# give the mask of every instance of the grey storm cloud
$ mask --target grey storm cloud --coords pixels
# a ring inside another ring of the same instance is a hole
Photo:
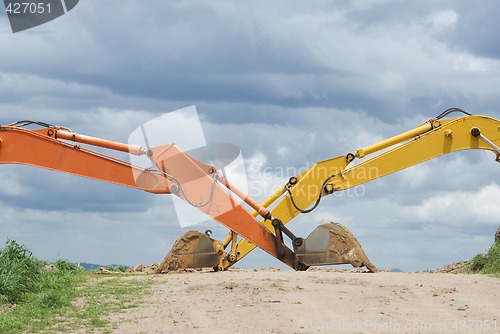
[[[9,48],[2,50],[4,70],[13,73],[29,73],[49,79],[71,82],[88,87],[97,87],[114,94],[157,99],[206,101],[211,103],[228,102],[286,106],[316,106],[373,110],[381,116],[392,117],[400,113],[403,107],[412,110],[427,108],[433,105],[476,105],[472,98],[481,99],[484,106],[493,98],[490,87],[499,82],[494,78],[483,87],[477,86],[479,71],[498,70],[498,64],[492,60],[474,56],[476,48],[469,48],[471,39],[458,32],[484,30],[493,20],[472,21],[470,12],[481,11],[464,5],[424,2],[409,4],[396,1],[384,1],[369,5],[354,1],[348,4],[324,2],[304,5],[300,2],[249,3],[237,4],[230,2],[151,2],[147,5],[126,0],[117,8],[113,2],[80,4],[76,10],[57,20],[41,27],[43,34],[7,35]],[[486,28],[487,36],[495,35],[494,28]]]
[[[195,104],[199,110],[207,142],[229,142],[239,146],[245,160],[250,194],[261,202],[291,176],[318,161],[341,155],[413,128],[449,107],[458,106],[472,113],[500,117],[498,109],[499,62],[496,12],[500,6],[496,1],[485,1],[479,6],[466,1],[321,1],[306,3],[302,1],[246,2],[222,1],[131,1],[81,2],[69,13],[38,27],[12,35],[5,12],[0,16],[0,125],[23,119],[39,120],[69,127],[76,132],[123,142],[136,127],[164,113]],[[289,227],[303,237],[324,220],[338,221],[352,230],[376,265],[412,270],[433,268],[454,260],[467,259],[486,248],[494,225],[498,167],[491,152],[463,152],[446,156],[363,185],[359,190],[328,197],[313,214],[298,216]],[[24,166],[0,166],[0,237],[13,237],[29,245],[42,257],[53,258],[59,253],[73,260],[132,264],[159,261],[183,230],[179,228],[169,196],[155,196],[140,191]],[[259,251],[244,260],[250,266],[278,265],[275,260]],[[228,231],[216,223],[207,222],[195,228],[211,228],[219,239]],[[133,238],[144,246],[138,250],[125,246]],[[379,245],[391,245],[396,253]]]

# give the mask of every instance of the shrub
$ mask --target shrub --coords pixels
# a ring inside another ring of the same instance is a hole
[[[105,267],[106,270],[118,272],[127,272],[125,271],[129,268],[126,266],[122,265],[118,265],[114,267],[112,266],[114,265],[109,265]]]
[[[127,266],[123,265],[119,265],[115,267],[115,270],[118,271],[123,272],[127,272],[125,271],[129,268]]]
[[[72,263],[65,259],[59,259],[52,263],[56,266],[56,268],[61,271],[72,272],[73,272],[78,270],[78,266],[76,264]]]
[[[485,264],[484,257],[484,255],[483,254],[479,254],[475,256],[471,262],[471,270],[475,271],[479,271],[483,269]]]
[[[486,254],[479,254],[474,257],[472,261],[471,268],[474,271],[480,272],[486,274],[493,274],[500,273],[500,241],[496,241],[490,248]]]
[[[42,275],[41,262],[33,257],[31,252],[23,245],[19,245],[15,240],[8,239],[6,243],[6,247],[0,251],[0,302],[9,302],[13,303],[22,300],[25,294],[36,292],[38,288],[38,284]]]

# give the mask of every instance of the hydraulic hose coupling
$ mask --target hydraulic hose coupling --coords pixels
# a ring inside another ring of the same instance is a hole
[[[427,122],[431,125],[431,130],[441,126],[441,125],[440,121],[435,118],[431,119]]]
[[[328,183],[324,185],[324,189],[323,187],[325,193],[329,195],[335,192],[335,189],[333,184],[329,183]]]
[[[259,213],[263,218],[267,220],[271,220],[272,222],[273,218],[270,212],[271,211],[267,211],[267,214],[261,214],[259,211]]]
[[[298,178],[294,176],[290,178],[286,186],[289,189],[294,185],[298,183]]]

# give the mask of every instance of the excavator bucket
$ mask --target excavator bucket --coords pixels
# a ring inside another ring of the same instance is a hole
[[[307,266],[346,264],[350,264],[354,267],[360,267],[364,266],[373,273],[377,272],[376,268],[368,259],[359,243],[352,233],[345,227],[337,223],[329,222],[318,226],[304,241],[303,239],[295,244],[295,251],[298,262]]]
[[[219,258],[215,250],[214,245],[221,242],[215,241],[209,237],[207,233],[201,233],[197,231],[188,231],[179,238],[177,239],[172,248],[166,256],[156,271],[156,273],[164,273],[173,270],[191,268],[216,267],[219,263]]]

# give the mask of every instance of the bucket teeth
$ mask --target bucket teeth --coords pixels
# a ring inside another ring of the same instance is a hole
[[[307,266],[322,265],[349,264],[356,268],[364,266],[372,272],[377,272],[376,268],[369,260],[358,241],[350,231],[345,227],[337,223],[329,222],[318,226],[295,250],[297,261]]]
[[[180,269],[193,268],[216,267],[219,263],[219,258],[214,249],[213,240],[203,233],[196,231],[188,231],[178,238],[171,249],[162,262],[156,271],[156,273],[163,273],[174,270]]]

